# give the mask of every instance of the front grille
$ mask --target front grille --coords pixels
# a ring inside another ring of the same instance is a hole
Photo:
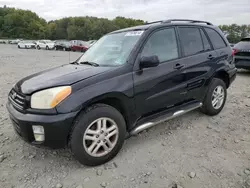
[[[25,96],[21,94],[18,92],[17,92],[13,89],[12,89],[9,94],[9,100],[11,103],[15,108],[23,111],[26,107],[26,100]]]

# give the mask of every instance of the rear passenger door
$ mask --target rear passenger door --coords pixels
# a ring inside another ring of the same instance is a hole
[[[201,101],[204,96],[204,83],[208,76],[210,69],[210,64],[213,62],[217,55],[215,51],[213,51],[210,43],[201,27],[197,26],[198,27],[192,26],[179,26],[178,31],[182,49],[182,59],[180,60],[180,64],[184,65],[183,69],[179,70],[184,77],[185,83],[185,94],[184,96],[186,101],[190,101],[194,100]]]
[[[231,47],[229,47],[220,34],[214,29],[205,27],[205,31],[209,37],[215,51],[216,51],[217,55],[216,63],[222,65],[228,64],[228,62],[231,62],[232,56],[232,51]],[[219,66],[218,64],[217,66]],[[215,67],[214,65],[213,67]]]

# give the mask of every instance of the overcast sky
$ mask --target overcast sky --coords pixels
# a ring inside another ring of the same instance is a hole
[[[250,24],[250,0],[177,0],[0,0],[0,6],[5,5],[18,8],[31,10],[35,12],[40,16],[48,20],[71,16],[92,16],[109,18],[111,19],[117,16],[121,16],[140,19],[147,21],[151,21],[172,18],[183,18],[196,19],[210,21],[216,24],[228,24],[232,23],[243,24]]]

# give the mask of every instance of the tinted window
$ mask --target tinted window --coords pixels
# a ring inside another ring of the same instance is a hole
[[[178,50],[175,32],[176,31],[172,28],[168,28],[170,29],[165,29],[158,31],[157,31],[151,35],[144,47],[142,52],[142,56],[150,56],[155,55],[159,57],[160,62],[163,62],[169,60],[178,58]]]
[[[204,31],[200,29],[201,34],[203,42],[205,52],[206,51],[211,50],[212,49],[210,44],[208,40],[206,35],[205,35]]]
[[[206,31],[215,49],[217,49],[221,48],[226,47],[226,45],[224,41],[220,35],[219,34],[219,33],[214,30],[209,28],[205,28]]]
[[[198,28],[194,28],[182,27],[184,28],[179,28],[180,38],[183,48],[184,56],[187,56],[197,54],[203,51],[203,45],[200,32]]]

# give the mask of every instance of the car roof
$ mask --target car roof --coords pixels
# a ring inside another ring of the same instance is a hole
[[[159,28],[165,26],[174,26],[178,25],[183,26],[181,25],[196,26],[204,26],[216,28],[213,24],[209,22],[196,20],[178,19],[171,19],[169,20],[165,20],[157,21],[149,23],[146,23],[146,24],[133,27],[126,28],[111,32],[110,34],[123,32],[130,31],[143,30],[154,29]]]

